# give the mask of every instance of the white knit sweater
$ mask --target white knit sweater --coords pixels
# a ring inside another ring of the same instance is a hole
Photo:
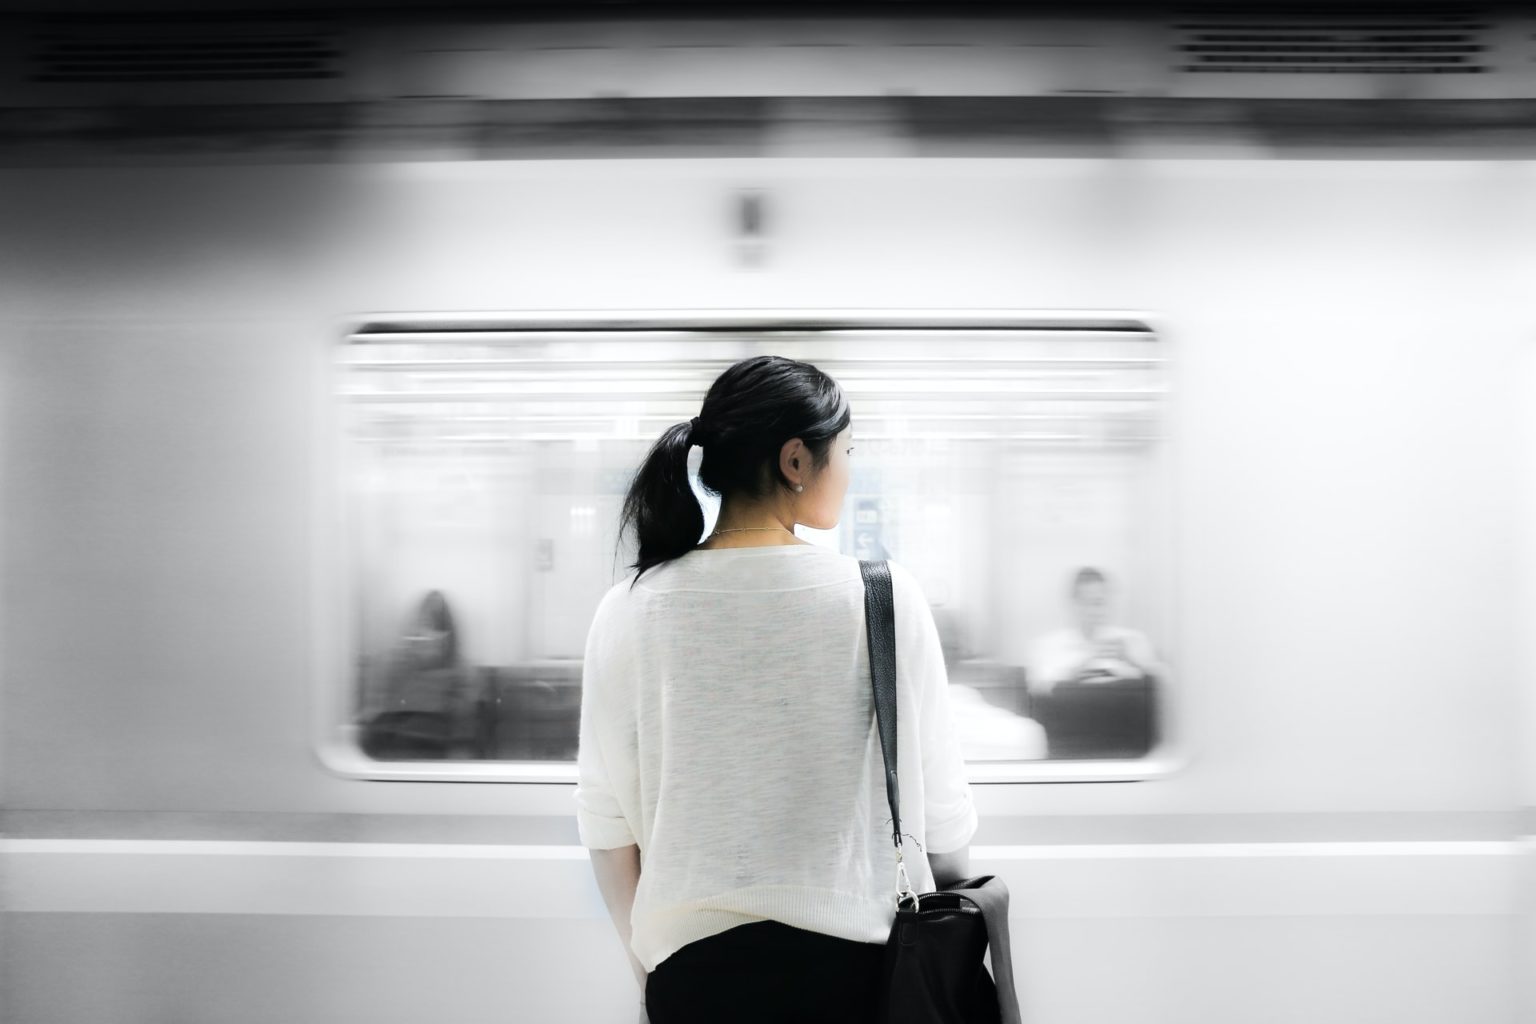
[[[625,579],[600,601],[585,651],[576,798],[580,841],[593,850],[639,844],[642,868],[632,916],[632,949],[648,971],[685,944],[762,918],[857,941],[884,942],[894,919],[895,861],[870,682],[861,579],[857,560],[812,544],[694,551],[647,573],[633,590]],[[899,778],[903,832],[919,840],[922,852],[951,852],[968,844],[978,824],[949,712],[946,674],[934,620],[916,580],[892,563],[897,640]],[[913,887],[928,892],[934,884],[926,859],[909,839],[904,850]]]

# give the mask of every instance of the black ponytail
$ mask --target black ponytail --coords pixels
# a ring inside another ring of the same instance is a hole
[[[718,496],[764,497],[776,487],[790,486],[777,465],[782,444],[799,436],[818,470],[826,466],[832,440],[852,421],[848,402],[836,381],[811,364],[776,356],[759,356],[737,362],[720,374],[708,391],[698,418],[669,427],[651,448],[629,488],[621,513],[620,532],[633,528],[638,544],[636,579],[648,569],[688,553],[703,539],[704,512],[688,480],[689,447],[696,443],[704,450],[698,474],[704,490]]]
[[[689,483],[688,461],[693,425],[686,422],[668,428],[651,448],[630,486],[621,514],[620,532],[633,527],[638,540],[637,576],[652,566],[682,556],[700,542],[705,523],[704,512]]]

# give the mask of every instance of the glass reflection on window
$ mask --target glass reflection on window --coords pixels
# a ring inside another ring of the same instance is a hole
[[[633,558],[615,534],[623,494],[645,451],[666,426],[692,417],[714,376],[735,360],[768,351],[814,362],[842,382],[852,401],[858,452],[841,524],[809,538],[860,558],[895,558],[914,573],[928,595],[948,668],[956,726],[970,760],[1137,759],[1152,750],[1169,686],[1171,522],[1167,513],[1166,378],[1162,346],[1144,329],[1091,330],[1056,326],[1027,329],[880,329],[762,332],[483,330],[432,333],[378,332],[356,336],[342,353],[356,666],[353,727],[359,747],[376,760],[566,761],[575,759],[583,642],[596,604]],[[709,530],[717,505],[700,491]]]

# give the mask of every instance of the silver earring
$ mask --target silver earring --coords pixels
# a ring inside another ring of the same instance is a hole
[[[795,485],[794,490],[798,493],[802,493],[804,489],[802,485]]]

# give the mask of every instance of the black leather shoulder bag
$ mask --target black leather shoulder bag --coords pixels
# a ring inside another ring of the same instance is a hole
[[[991,875],[966,879],[930,893],[914,893],[903,860],[897,768],[896,642],[893,594],[889,567],[885,561],[861,561],[872,684],[897,861],[897,914],[885,948],[878,1020],[884,1024],[1021,1024],[1013,977],[1007,918],[1009,895],[1003,880]],[[993,975],[989,975],[983,959],[990,945]]]

